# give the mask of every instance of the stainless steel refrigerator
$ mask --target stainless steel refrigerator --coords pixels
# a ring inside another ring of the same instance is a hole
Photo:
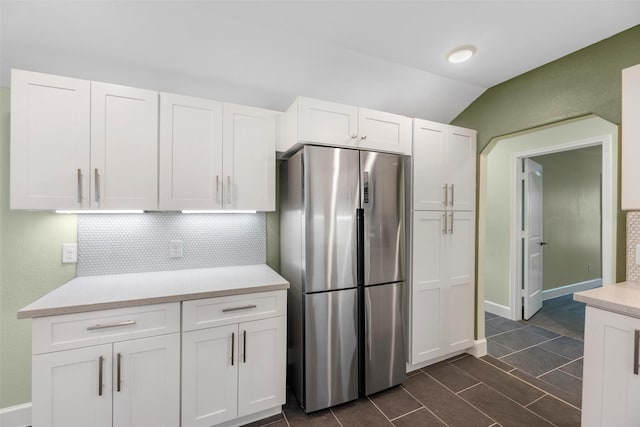
[[[401,383],[406,378],[402,306],[405,293],[404,192],[403,159],[396,155],[329,147],[305,146],[281,165],[280,194],[281,273],[291,284],[288,297],[288,379],[291,389],[306,412],[311,412],[356,399],[362,394],[368,395]]]

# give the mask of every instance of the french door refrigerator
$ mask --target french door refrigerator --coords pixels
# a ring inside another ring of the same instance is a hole
[[[356,399],[362,394],[368,395],[401,383],[406,377],[402,306],[405,295],[404,192],[403,159],[396,155],[337,148],[306,145],[282,164],[280,177],[281,253],[281,273],[291,284],[288,296],[288,379],[291,389],[306,412],[311,412]]]

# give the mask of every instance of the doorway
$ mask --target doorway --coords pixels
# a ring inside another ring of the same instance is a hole
[[[579,325],[573,325],[575,307],[571,307],[571,297],[572,293],[602,286],[602,225],[601,221],[602,203],[602,145],[591,146],[522,159],[521,188],[521,262],[523,298],[523,320],[532,319],[533,323],[544,320],[545,325],[555,319],[560,327],[570,330],[583,330]],[[542,306],[546,307],[540,315],[535,315]]]

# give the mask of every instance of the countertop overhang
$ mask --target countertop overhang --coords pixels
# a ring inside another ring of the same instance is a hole
[[[136,306],[161,303],[176,302],[197,299],[288,289],[289,283],[269,267],[262,264],[256,265],[167,271],[96,276],[77,277],[59,287],[18,311],[17,317],[21,319]]]
[[[640,283],[630,282],[620,282],[620,283],[605,285],[601,287],[581,292],[574,293],[574,300],[585,303],[589,306],[634,317],[640,318]]]

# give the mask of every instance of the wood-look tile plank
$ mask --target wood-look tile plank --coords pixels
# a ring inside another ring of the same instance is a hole
[[[480,358],[481,360],[491,364],[492,365],[506,372],[511,372],[514,368],[514,367],[505,363],[490,355],[487,355]]]
[[[497,342],[493,339],[497,337],[488,337],[487,340],[487,350],[488,354],[496,358],[499,358],[505,356],[514,352],[514,350],[497,343]]]
[[[469,358],[454,362],[454,365],[480,381],[491,387],[522,405],[526,405],[541,397],[544,393],[490,364],[474,357]]]
[[[409,377],[403,385],[404,388],[434,414],[449,426],[454,427],[469,427],[482,426],[487,427],[493,424],[495,421],[490,419],[474,408],[465,401],[430,377],[425,374]]]
[[[563,401],[568,403],[578,408],[581,408],[581,396],[577,396],[576,394],[567,392],[545,381],[539,379],[517,369],[515,369],[509,373],[532,385],[558,398]]]
[[[301,409],[294,396],[290,394],[287,403],[284,408],[284,413],[288,422],[291,427],[341,427],[337,420],[329,409],[326,409],[307,414]]]
[[[557,387],[574,396],[574,400],[581,400],[582,392],[582,380],[559,370],[556,370],[539,377],[540,379]]]
[[[435,416],[425,408],[420,409],[402,417],[392,421],[396,427],[414,427],[418,426],[423,427],[436,427],[447,426],[442,422]]]
[[[362,399],[340,405],[332,408],[333,413],[342,426],[365,427],[370,427],[389,426],[393,424],[377,409],[369,399],[361,398]]]
[[[401,387],[399,386],[368,396],[378,408],[387,418],[392,419],[399,417],[422,407],[422,405],[410,395]]]
[[[559,427],[579,427],[581,424],[581,411],[578,410],[553,397],[547,395],[541,399],[528,406],[529,409]]]
[[[260,427],[268,425],[272,425],[276,426],[275,422],[284,421],[284,417],[282,413],[269,417],[247,424],[246,424],[242,427]],[[286,426],[286,421],[285,424]]]
[[[570,362],[570,359],[548,351],[536,346],[509,355],[501,358],[502,361],[536,377],[559,367]]]
[[[559,369],[574,376],[579,378],[583,378],[583,368],[584,370],[583,363],[584,360],[585,359],[581,358],[571,363],[560,368]]]
[[[557,337],[561,336],[560,335],[552,331],[539,327],[531,325],[528,325],[524,330],[528,332],[534,333],[549,339]]]
[[[486,321],[485,326],[486,327],[488,326],[499,331],[504,332],[525,327],[527,324],[500,317],[495,318]]]
[[[480,384],[459,394],[461,397],[505,427],[544,426],[553,426],[551,424],[537,415],[511,400],[484,384]]]
[[[505,347],[517,351],[542,343],[548,339],[532,332],[529,332],[524,329],[518,329],[504,333],[491,338],[492,341]]]
[[[564,336],[557,338],[540,345],[540,347],[544,349],[571,359],[576,359],[584,356],[584,343],[576,339]]]

